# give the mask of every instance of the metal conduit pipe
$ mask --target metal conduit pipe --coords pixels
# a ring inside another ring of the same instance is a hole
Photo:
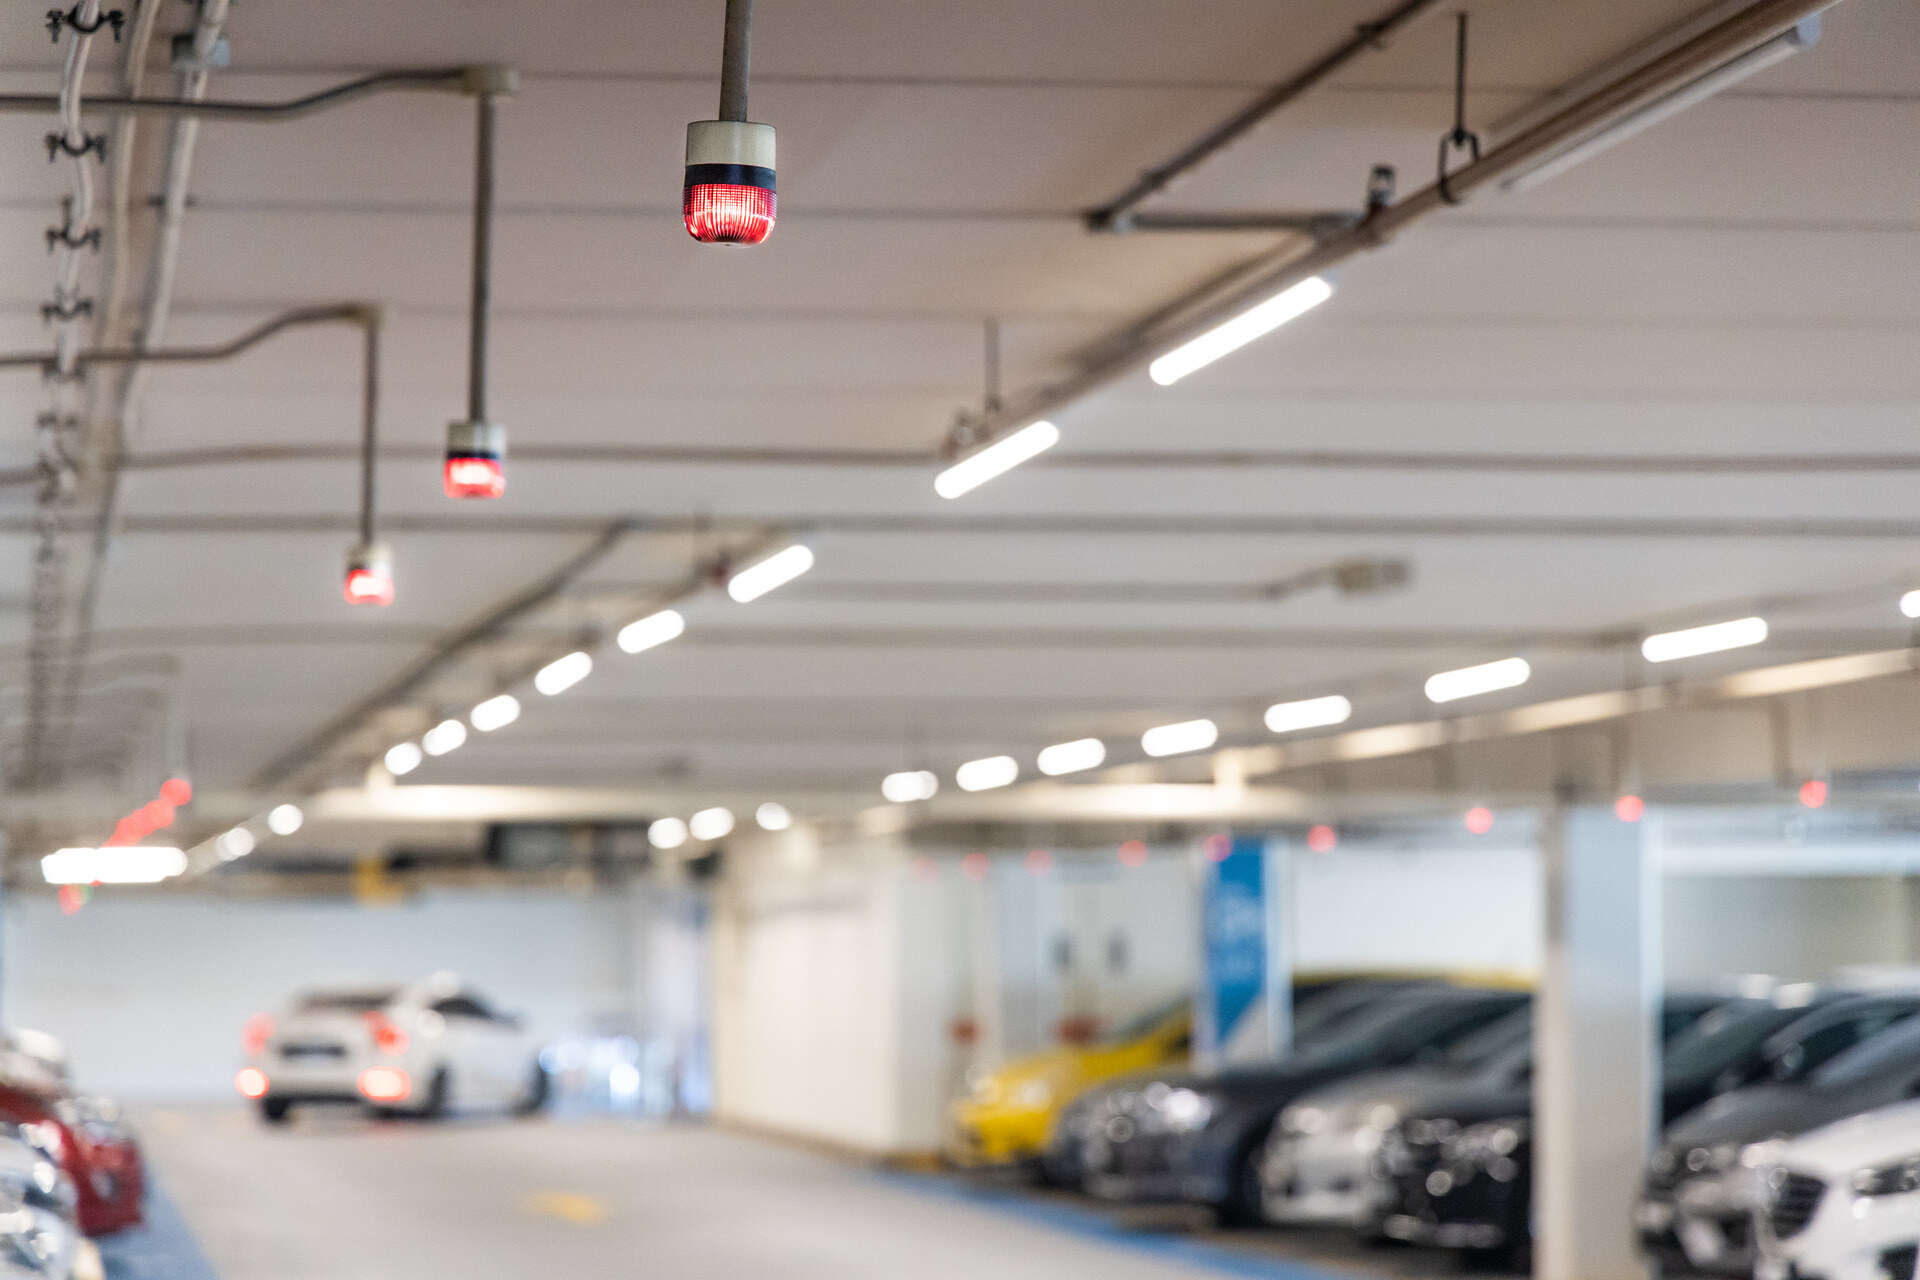
[[[1169,189],[1220,154],[1274,114],[1366,52],[1385,48],[1387,39],[1439,7],[1438,0],[1405,0],[1373,22],[1359,25],[1349,39],[1294,76],[1280,82],[1167,161],[1145,172],[1125,191],[1083,216],[1089,229],[1122,233],[1137,225],[1128,212],[1146,200]],[[1153,224],[1160,229],[1222,229],[1213,223],[1194,223],[1191,215],[1186,222],[1157,217]],[[1321,226],[1306,221],[1326,215],[1293,215],[1307,225],[1271,227],[1263,223],[1244,229],[1321,230]]]
[[[986,416],[974,452],[1131,374],[1157,358],[1290,287],[1383,245],[1398,231],[1449,206],[1438,182],[1395,204],[1379,207],[1351,228],[1334,233],[1303,253],[1286,245],[1152,312],[1152,319],[1124,327],[1099,346],[1100,353],[1067,379],[1029,391],[1000,413]],[[1830,6],[1836,0],[1760,0],[1738,14],[1493,146],[1484,156],[1449,175],[1448,186],[1455,200],[1462,200],[1480,188],[1538,164],[1564,148],[1678,90]]]
[[[718,120],[748,122],[748,93],[750,68],[752,0],[727,0],[724,26],[722,76]]]
[[[86,100],[87,109],[110,115],[166,117],[180,119],[256,122],[298,118],[384,92],[417,91],[479,94],[506,69],[488,64],[445,68],[402,69],[379,72],[304,97],[278,102],[240,101],[209,101],[187,98],[152,98],[135,95],[91,97]],[[50,95],[0,94],[0,112],[39,114],[57,110],[59,99]]]

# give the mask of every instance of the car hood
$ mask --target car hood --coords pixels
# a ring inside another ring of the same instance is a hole
[[[1664,1145],[1674,1149],[1748,1143],[1795,1136],[1858,1111],[1862,1101],[1854,1094],[1826,1093],[1791,1084],[1761,1084],[1722,1095],[1678,1120],[1665,1134]]]
[[[1434,1067],[1405,1067],[1377,1070],[1310,1089],[1295,1099],[1294,1106],[1319,1110],[1331,1118],[1337,1127],[1343,1119],[1356,1124],[1385,1106],[1400,1114],[1427,1113],[1436,1102],[1442,1102],[1464,1088],[1469,1077],[1462,1073]]]
[[[1464,1080],[1433,1088],[1418,1106],[1409,1109],[1409,1115],[1432,1119],[1446,1118],[1469,1124],[1489,1119],[1530,1115],[1532,1111],[1532,1093],[1528,1086],[1482,1080]]]
[[[1836,1175],[1920,1155],[1920,1102],[1903,1102],[1822,1126],[1782,1145],[1776,1157],[1784,1165]]]

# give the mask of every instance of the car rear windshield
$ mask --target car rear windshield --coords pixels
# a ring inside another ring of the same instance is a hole
[[[1920,1018],[1913,1018],[1899,1023],[1838,1055],[1810,1075],[1809,1082],[1817,1090],[1844,1090],[1889,1074],[1911,1070],[1920,1065]]]
[[[311,993],[301,997],[296,1006],[298,1013],[340,1013],[359,1014],[377,1011],[389,1004],[398,994],[397,987],[370,991]]]

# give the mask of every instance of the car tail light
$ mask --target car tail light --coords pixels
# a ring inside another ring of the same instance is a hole
[[[391,1021],[385,1014],[376,1011],[367,1013],[363,1017],[376,1047],[385,1054],[396,1055],[405,1053],[409,1043],[409,1037],[405,1029]]]
[[[376,1102],[394,1102],[406,1099],[412,1090],[409,1074],[398,1068],[376,1067],[366,1069],[359,1074],[357,1081],[358,1089],[365,1098]]]
[[[242,1096],[251,1099],[259,1099],[268,1092],[269,1084],[268,1077],[257,1068],[248,1067],[239,1071],[235,1078],[235,1087]]]
[[[758,244],[768,238],[776,218],[775,132],[771,126],[735,120],[696,121],[688,125],[683,212],[688,233],[701,243]]]
[[[504,458],[506,447],[505,429],[501,424],[480,422],[456,422],[449,425],[443,473],[443,488],[448,497],[459,499],[491,499],[503,496],[505,487]]]
[[[368,542],[356,546],[349,554],[343,595],[348,604],[390,606],[394,598],[391,550],[382,542]]]
[[[275,1023],[270,1014],[260,1013],[248,1019],[243,1028],[242,1037],[243,1048],[250,1055],[262,1054],[275,1031]]]

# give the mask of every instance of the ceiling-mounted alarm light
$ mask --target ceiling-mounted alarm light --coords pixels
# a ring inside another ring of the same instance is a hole
[[[754,245],[765,241],[776,219],[775,164],[775,129],[770,125],[731,120],[694,121],[688,125],[682,212],[689,235],[702,243]]]
[[[813,567],[814,555],[806,545],[795,544],[732,574],[727,583],[728,595],[737,602],[744,603],[753,601],[800,576]]]
[[[376,541],[362,543],[353,548],[348,556],[343,595],[348,604],[386,606],[393,602],[395,593],[392,572],[392,553],[386,543]]]
[[[502,424],[476,421],[458,421],[449,424],[443,475],[444,490],[447,496],[458,499],[490,499],[502,497],[505,487],[504,460],[506,449],[506,431]]]

